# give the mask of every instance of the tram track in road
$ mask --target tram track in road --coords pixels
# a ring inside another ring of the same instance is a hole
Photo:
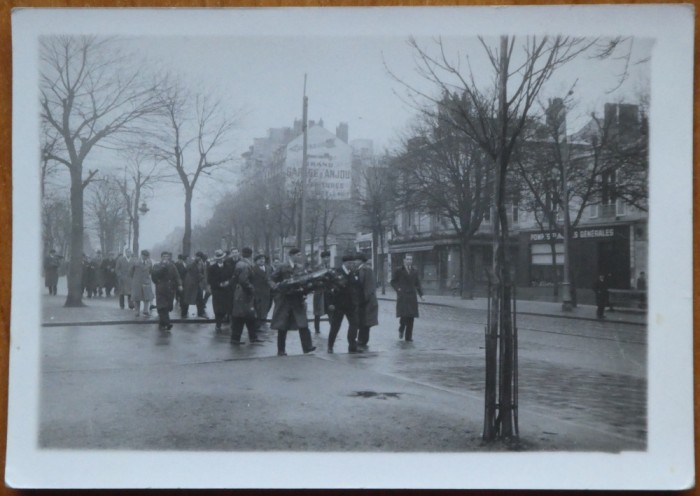
[[[554,328],[547,329],[542,326],[533,326],[530,322],[516,325],[519,332],[530,332],[603,341],[609,341],[621,344],[646,345],[647,341],[639,337],[646,337],[646,328],[640,336],[639,324],[635,323],[603,321],[596,320],[586,324],[588,332],[579,332],[571,326],[570,319],[563,318],[566,324],[560,327],[570,327],[567,331],[558,330]],[[426,319],[433,318],[459,325],[479,326],[473,332],[482,332],[486,324],[486,318],[476,320],[473,318],[465,319],[464,314],[484,313],[487,311],[480,309],[462,309],[454,307],[449,307],[453,312],[445,312],[446,308],[442,307],[439,312],[426,312]],[[534,315],[518,312],[518,319],[525,316],[524,320],[538,319],[539,315]],[[560,316],[546,316],[548,325],[556,326],[553,320]]]

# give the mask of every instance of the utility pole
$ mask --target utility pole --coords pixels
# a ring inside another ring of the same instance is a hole
[[[308,126],[308,99],[306,95],[306,88],[307,76],[305,73],[304,78],[303,103],[302,122],[303,144],[301,179],[301,200],[299,224],[297,230],[297,246],[301,251],[304,261],[306,261],[305,246],[305,241],[306,203],[306,190],[307,174],[308,158],[307,154],[308,138],[307,134]]]
[[[569,203],[568,180],[568,171],[570,163],[570,147],[567,140],[566,119],[564,100],[560,100],[556,113],[557,132],[561,141],[561,197],[564,217],[563,228],[564,268],[562,287],[562,310],[567,311],[573,311],[573,306],[571,293],[570,274],[570,218]]]

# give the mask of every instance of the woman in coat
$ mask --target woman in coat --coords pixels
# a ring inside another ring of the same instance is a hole
[[[376,295],[376,288],[374,274],[372,267],[368,262],[368,258],[365,254],[360,254],[360,259],[362,263],[358,270],[359,280],[362,290],[361,300],[358,314],[359,322],[358,345],[365,347],[368,345],[371,327],[378,325],[378,301]]]
[[[418,303],[417,299],[419,295],[423,300],[423,295],[417,270],[412,265],[412,255],[405,255],[403,266],[395,271],[391,280],[391,285],[396,292],[397,296],[396,316],[400,319],[399,334],[399,339],[403,339],[405,334],[405,340],[409,342],[413,340],[412,337],[414,319],[419,317]]]
[[[153,265],[150,258],[150,254],[148,250],[141,250],[141,257],[134,264],[131,269],[132,283],[132,291],[131,295],[135,308],[137,317],[139,316],[140,302],[143,302],[143,316],[150,316],[150,306],[153,299],[153,292],[151,284],[151,274]]]

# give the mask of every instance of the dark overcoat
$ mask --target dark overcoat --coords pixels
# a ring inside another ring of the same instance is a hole
[[[93,261],[89,259],[85,258],[82,263],[82,286],[89,291],[94,291],[96,287],[95,276],[95,267]]]
[[[116,269],[116,263],[114,259],[108,257],[103,259],[101,266],[102,266],[103,278],[104,286],[109,288],[113,288],[117,286]]]
[[[423,295],[417,270],[413,267],[408,272],[404,265],[395,271],[391,280],[391,285],[396,292],[397,296],[396,317],[411,317],[415,318],[419,317],[418,302],[417,297]]]
[[[233,268],[227,264],[223,264],[220,266],[215,262],[208,266],[208,281],[211,288],[213,309],[215,313],[220,314],[230,313],[232,304],[232,291],[231,282],[233,275]]]
[[[272,270],[269,265],[265,265],[264,269],[257,265],[254,265],[251,275],[251,278],[254,289],[254,293],[256,316],[259,320],[266,319],[272,303],[272,293],[270,281]]]
[[[154,265],[151,272],[151,278],[155,286],[155,291],[156,305],[159,310],[165,309],[170,312],[173,308],[173,302],[176,291],[182,284],[179,274],[175,266],[172,262],[162,262]]]
[[[186,305],[194,305],[197,303],[198,295],[202,293],[206,286],[205,267],[204,262],[198,257],[187,264],[187,269],[183,285],[184,301]]]
[[[359,273],[355,270],[347,274],[342,267],[334,270],[335,278],[333,282],[332,289],[325,295],[329,309],[329,313],[336,312],[341,312],[347,314],[353,313],[356,317],[361,304],[362,298],[362,289],[359,277]]]
[[[254,287],[251,280],[253,262],[248,259],[244,258],[237,262],[234,271],[234,276],[235,282],[233,298],[233,305],[231,313],[232,317],[249,318],[255,318],[254,297]]]
[[[103,260],[102,256],[96,256],[92,259],[95,269],[95,285],[99,288],[105,287],[105,276],[103,266]]]
[[[370,327],[378,325],[378,301],[376,295],[376,287],[373,269],[370,264],[364,264],[359,267],[358,273],[361,290],[361,299],[358,317],[360,327]]]
[[[307,311],[307,307],[304,295],[300,293],[287,294],[277,293],[274,298],[275,304],[272,317],[271,328],[279,330],[295,330],[308,327]],[[272,274],[271,278],[272,282],[277,284],[294,276],[299,276],[306,273],[302,266],[296,263],[293,268],[290,263],[284,263]]]
[[[60,260],[57,258],[59,257],[48,255],[45,260],[44,265],[45,287],[52,287],[58,285],[58,271],[60,264]]]
[[[594,283],[593,288],[595,295],[596,305],[599,307],[603,307],[608,306],[609,300],[609,293],[607,281],[600,281],[598,278]]]

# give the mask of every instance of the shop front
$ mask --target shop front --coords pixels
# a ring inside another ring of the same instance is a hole
[[[583,288],[590,287],[599,274],[605,275],[611,288],[622,289],[630,289],[631,276],[630,224],[587,226],[574,229],[570,245],[570,261],[575,286]],[[523,269],[518,271],[518,285],[532,287],[553,285],[555,281],[562,282],[564,262],[564,245],[562,236],[557,232],[520,232],[519,237],[519,246],[518,267]]]

